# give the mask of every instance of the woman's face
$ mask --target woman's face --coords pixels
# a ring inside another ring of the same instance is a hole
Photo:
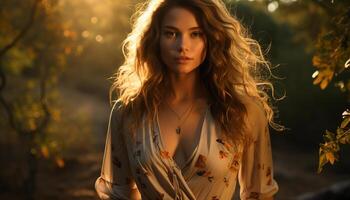
[[[203,61],[205,57],[206,53],[206,38],[193,13],[187,9],[179,7],[173,7],[164,17],[161,26],[160,48],[161,52],[161,59],[165,64],[168,69],[175,73],[180,74],[184,74],[189,73],[196,69]]]

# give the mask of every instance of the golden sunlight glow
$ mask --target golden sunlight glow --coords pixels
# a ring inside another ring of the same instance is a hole
[[[296,2],[298,0],[280,0],[281,3],[289,4],[290,3]]]
[[[317,76],[319,73],[319,71],[315,71],[312,75],[312,78],[318,77]]]
[[[75,39],[77,35],[75,31],[72,31],[67,29],[63,31],[63,33],[64,37]]]
[[[103,36],[99,35],[98,34],[95,38],[97,42],[102,42],[103,40]]]
[[[272,1],[274,2],[270,2],[267,7],[268,11],[270,12],[274,12],[276,9],[277,11],[277,9],[279,5],[280,4],[276,1]]]
[[[86,30],[82,32],[81,35],[83,38],[88,38],[90,36],[90,32]]]
[[[70,33],[70,31],[68,30],[64,30],[63,34],[65,37],[69,37]]]
[[[350,110],[347,109],[347,110],[342,113],[342,115],[343,117],[350,116]]]
[[[339,81],[341,82],[336,83],[337,88],[338,86],[342,91],[345,87],[345,85],[343,81]]]
[[[64,49],[64,53],[68,55],[68,53],[69,55],[72,51],[71,47],[65,47]]]
[[[90,21],[91,21],[92,24],[96,24],[98,22],[98,18],[96,17],[91,17]]]
[[[344,67],[347,68],[350,66],[350,59],[348,59],[345,63]]]

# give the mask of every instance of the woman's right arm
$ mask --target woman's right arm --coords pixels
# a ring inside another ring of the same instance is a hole
[[[127,199],[125,200],[134,199],[141,199],[140,194],[135,183],[130,170],[128,154],[126,147],[125,141],[122,134],[120,127],[117,125],[121,123],[121,117],[120,112],[118,109],[118,104],[114,104],[110,114],[105,146],[104,154],[100,177],[96,180],[95,184],[95,188],[98,195],[100,199]]]

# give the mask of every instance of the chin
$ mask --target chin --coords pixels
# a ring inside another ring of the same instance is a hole
[[[196,67],[183,65],[181,66],[174,66],[169,69],[174,73],[179,74],[188,74],[193,72],[197,70],[198,69],[200,68]]]

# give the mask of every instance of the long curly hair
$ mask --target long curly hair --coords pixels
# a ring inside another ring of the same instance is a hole
[[[280,130],[284,128],[273,121],[274,112],[270,104],[270,98],[266,92],[268,88],[273,90],[272,84],[261,75],[261,70],[267,69],[271,75],[269,62],[265,59],[259,43],[250,37],[248,32],[237,19],[231,16],[224,3],[220,0],[150,0],[141,5],[133,17],[134,21],[132,30],[123,43],[124,64],[120,66],[114,77],[114,81],[110,91],[110,96],[116,92],[118,102],[123,111],[132,117],[133,127],[137,129],[145,113],[148,120],[154,120],[158,113],[158,109],[169,83],[166,78],[166,72],[164,64],[160,58],[160,49],[161,21],[169,10],[174,7],[183,7],[193,12],[207,39],[206,57],[199,68],[200,76],[209,92],[209,101],[211,105],[211,112],[216,122],[222,129],[226,138],[233,142],[238,141],[245,128],[244,118],[247,113],[247,109],[239,96],[250,96],[260,101],[271,127]]]

